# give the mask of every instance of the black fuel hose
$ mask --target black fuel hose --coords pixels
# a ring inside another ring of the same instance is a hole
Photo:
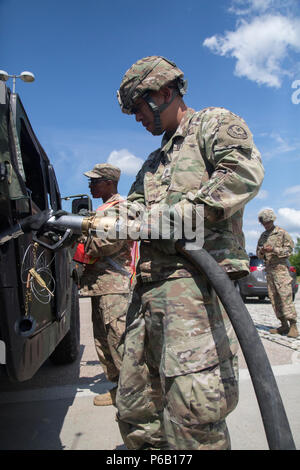
[[[179,241],[176,245],[177,251],[187,258],[202,272],[203,272],[214,289],[226,311],[234,329],[249,370],[260,411],[270,451],[271,450],[296,450],[295,445],[289,424],[278,388],[271,366],[264,348],[250,315],[234,285],[226,273],[206,250],[202,248],[194,250],[189,248],[190,242]]]

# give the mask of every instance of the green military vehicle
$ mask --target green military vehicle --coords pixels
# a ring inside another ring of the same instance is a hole
[[[54,364],[66,364],[75,360],[79,352],[80,338],[78,286],[77,271],[72,259],[74,249],[61,243],[60,237],[53,233],[38,238],[33,230],[0,244],[0,372],[5,371],[12,380],[19,381],[29,380],[49,357]],[[61,210],[62,202],[59,188],[53,167],[48,157],[37,139],[18,94],[11,92],[4,82],[0,80],[0,233],[26,217],[47,210],[54,212]],[[84,207],[79,201],[74,200],[73,208]]]

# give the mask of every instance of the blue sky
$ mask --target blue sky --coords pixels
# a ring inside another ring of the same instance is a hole
[[[126,1],[78,0],[0,0],[0,68],[11,74],[18,74],[24,70],[32,71],[37,78],[32,85],[17,81],[16,89],[20,95],[39,140],[54,164],[62,195],[88,192],[87,179],[83,174],[97,163],[108,161],[121,167],[122,173],[119,189],[121,194],[126,195],[138,170],[148,154],[160,145],[160,138],[151,136],[133,117],[121,113],[116,97],[116,91],[125,72],[136,60],[149,55],[162,55],[174,61],[183,70],[188,81],[188,91],[185,97],[186,104],[197,110],[210,106],[222,106],[242,116],[252,131],[256,144],[261,152],[266,173],[260,194],[246,206],[244,224],[247,250],[253,251],[262,228],[257,221],[257,212],[265,207],[272,207],[278,215],[277,223],[288,230],[295,239],[300,236],[300,49],[300,2],[296,0],[179,0]]]

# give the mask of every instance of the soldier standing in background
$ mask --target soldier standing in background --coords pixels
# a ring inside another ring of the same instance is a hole
[[[277,318],[281,321],[281,327],[268,330],[273,334],[287,334],[288,337],[295,338],[299,336],[297,325],[297,315],[293,301],[292,288],[292,278],[288,269],[288,258],[293,253],[294,243],[288,232],[274,224],[276,216],[272,209],[264,209],[258,215],[259,222],[264,226],[265,230],[261,235],[258,241],[256,253],[259,258],[265,259],[268,289],[268,293]]]
[[[81,280],[81,295],[86,296],[91,296],[93,333],[97,355],[102,366],[107,380],[117,384],[122,360],[120,349],[125,329],[130,289],[130,279],[132,272],[131,253],[133,242],[122,240],[111,242],[87,236],[86,242],[78,247],[74,259],[85,264],[85,268]],[[116,208],[121,201],[117,188],[120,175],[120,169],[109,164],[96,164],[92,170],[83,174],[89,178],[89,186],[93,198],[102,198],[104,204],[96,210],[107,210],[111,207]],[[114,404],[117,386],[103,395],[95,395],[94,404],[98,406],[102,406]]]
[[[204,276],[182,256],[175,252],[174,240],[147,240],[141,241],[137,284],[129,310],[124,352],[116,402],[118,410],[117,418],[122,436],[128,449],[176,449],[215,450],[230,449],[230,440],[225,419],[238,403],[238,386],[237,341],[231,324],[213,289]],[[204,205],[205,246],[233,280],[249,274],[248,259],[244,246],[242,219],[245,204],[258,193],[264,174],[260,155],[253,142],[252,135],[245,122],[238,116],[222,108],[208,108],[198,112],[186,106],[182,98],[186,89],[183,73],[173,62],[158,56],[151,56],[140,60],[129,69],[123,79],[117,96],[123,113],[131,114],[153,135],[164,134],[161,147],[150,155],[139,172],[128,196],[128,204],[143,206],[146,212],[164,203],[175,210],[186,207],[194,208],[200,204]]]

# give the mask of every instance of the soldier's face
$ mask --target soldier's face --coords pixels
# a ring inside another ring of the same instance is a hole
[[[142,98],[138,98],[134,104],[133,112],[135,116],[137,122],[141,122],[148,132],[152,133],[154,136],[155,129],[154,118],[154,114],[152,110],[146,101]],[[171,94],[170,90],[166,87],[164,87],[160,90],[151,92],[151,97],[156,105],[159,106],[169,101]],[[160,113],[160,116],[162,131],[164,131],[168,129],[170,118],[169,120],[168,113],[169,115],[168,108]]]
[[[262,224],[266,230],[270,230],[273,226],[274,225],[273,221],[270,221],[266,222],[262,222]]]
[[[106,196],[107,190],[107,186],[108,181],[100,178],[94,178],[96,179],[91,179],[89,183],[90,191],[93,198],[102,198]]]
[[[137,122],[141,122],[148,132],[153,133],[154,129],[154,115],[150,107],[144,99],[140,98],[138,98],[134,104],[134,108],[133,111],[135,115],[135,118]]]

